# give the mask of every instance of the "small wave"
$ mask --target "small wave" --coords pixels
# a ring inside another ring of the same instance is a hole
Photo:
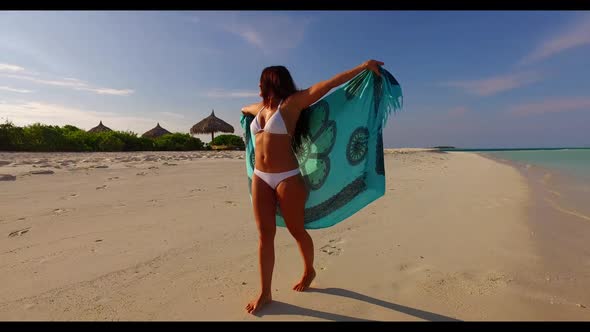
[[[585,220],[590,221],[590,216],[585,215],[574,210],[575,211],[568,210],[560,206],[555,202],[547,198],[545,198],[545,202],[546,201],[555,209],[563,213],[569,214]]]

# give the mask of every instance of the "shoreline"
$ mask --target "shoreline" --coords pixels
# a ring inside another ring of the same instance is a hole
[[[531,192],[527,218],[531,231],[531,237],[541,259],[539,269],[540,277],[535,286],[539,293],[548,292],[559,295],[552,297],[550,304],[574,305],[581,307],[590,302],[590,295],[570,286],[589,281],[590,276],[590,261],[584,261],[584,257],[590,257],[590,251],[587,246],[590,235],[590,214],[580,208],[583,203],[582,193],[574,188],[580,185],[585,186],[590,185],[590,181],[572,174],[567,173],[561,170],[522,162],[511,161],[482,153],[482,157],[510,166],[517,170],[526,180]]]

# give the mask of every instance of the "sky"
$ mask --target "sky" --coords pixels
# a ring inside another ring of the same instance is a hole
[[[390,118],[384,130],[384,146],[388,148],[450,145],[463,148],[569,147],[590,145],[590,13],[570,11],[207,11],[2,11],[0,15],[0,122],[10,121],[20,126],[38,122],[55,125],[70,124],[88,130],[101,122],[112,129],[132,131],[141,134],[159,124],[170,131],[188,133],[190,127],[214,111],[217,116],[234,126],[236,135],[243,135],[239,122],[242,106],[259,101],[258,82],[262,69],[271,65],[284,65],[289,69],[298,87],[303,89],[371,59],[381,60],[400,83],[404,96],[404,109]],[[211,135],[197,136],[207,142]]]

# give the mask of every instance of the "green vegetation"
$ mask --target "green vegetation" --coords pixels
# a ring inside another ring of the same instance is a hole
[[[202,141],[187,134],[178,133],[168,134],[153,139],[139,136],[132,132],[110,131],[91,133],[70,125],[66,125],[62,127],[39,124],[34,124],[23,127],[18,127],[9,122],[0,125],[0,151],[56,152],[84,152],[107,151],[111,152],[126,151],[188,151],[205,149]]]
[[[230,149],[237,149],[244,150],[245,148],[245,144],[242,138],[242,137],[235,135],[229,135],[225,134],[227,135],[220,135],[214,138],[212,142],[211,141],[211,145],[216,146],[222,146],[226,147]]]

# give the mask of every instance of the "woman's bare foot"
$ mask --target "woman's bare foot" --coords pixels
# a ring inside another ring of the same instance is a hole
[[[270,293],[268,294],[262,294],[255,300],[254,300],[247,304],[246,309],[247,312],[252,314],[266,304],[271,302],[272,301],[272,297]]]
[[[313,269],[308,273],[304,273],[304,274],[300,282],[296,284],[293,288],[293,290],[300,292],[304,291],[305,290],[309,287],[311,283],[314,279],[316,275],[316,273],[314,269]]]

